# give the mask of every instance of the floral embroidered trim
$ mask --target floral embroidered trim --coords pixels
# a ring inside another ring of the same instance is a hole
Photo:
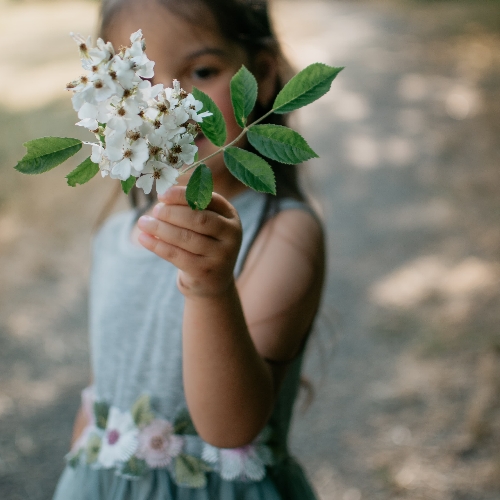
[[[168,469],[176,485],[202,489],[207,483],[206,472],[217,472],[225,480],[260,481],[266,476],[266,467],[276,464],[279,454],[271,446],[272,434],[270,428],[266,428],[252,444],[240,448],[228,449],[217,448],[202,441],[197,434],[187,410],[180,413],[173,423],[159,417],[153,412],[149,395],[145,394],[138,398],[131,410],[123,412],[119,409],[101,401],[95,401],[92,386],[82,390],[82,399],[83,409],[90,422],[65,458],[70,466],[75,467],[81,464],[86,464],[96,469],[115,469],[117,474],[130,479],[139,479],[151,469]],[[197,451],[193,452],[192,445],[194,441]]]

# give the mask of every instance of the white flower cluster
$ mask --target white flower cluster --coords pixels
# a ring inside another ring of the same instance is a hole
[[[87,73],[79,79],[68,84],[67,89],[73,92],[72,103],[81,120],[76,124],[90,130],[99,139],[99,143],[87,143],[93,146],[91,160],[99,165],[102,176],[108,176],[125,181],[132,176],[137,178],[136,185],[149,194],[155,179],[157,192],[161,194],[176,182],[181,166],[193,164],[198,149],[193,143],[204,117],[212,116],[210,112],[200,112],[204,105],[181,88],[179,82],[174,79],[173,88],[164,88],[162,84],[152,86],[149,80],[154,74],[154,63],[147,58],[141,29],[130,36],[131,46],[116,53],[111,43],[98,38],[96,47],[92,47],[90,37],[86,40],[80,35],[71,34],[79,46],[82,64]]]

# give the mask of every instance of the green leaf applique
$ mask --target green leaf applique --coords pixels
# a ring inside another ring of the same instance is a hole
[[[138,427],[144,427],[150,424],[154,419],[154,415],[151,409],[151,403],[149,394],[144,394],[137,399],[132,408],[131,412],[133,419],[135,423]]]
[[[232,103],[236,121],[241,128],[245,128],[248,117],[254,108],[257,100],[258,92],[258,85],[256,79],[248,69],[244,66],[232,77],[230,86]]]
[[[77,184],[83,185],[92,179],[99,171],[99,165],[91,161],[90,157],[86,158],[82,163],[66,176],[68,185],[75,188]]]
[[[276,184],[274,174],[270,165],[262,158],[248,151],[234,147],[225,149],[224,156],[225,163],[231,174],[247,186],[257,191],[272,194],[276,194]]]
[[[213,180],[211,170],[206,165],[202,164],[197,167],[191,176],[188,183],[186,193],[186,199],[189,205],[193,210],[195,209],[204,210],[210,203],[212,197],[213,187]]]
[[[94,433],[95,434],[91,434],[87,441],[85,450],[86,454],[86,460],[87,464],[91,464],[96,462],[101,448],[101,439],[98,435]]]
[[[96,424],[97,427],[101,429],[105,429],[106,427],[109,411],[109,405],[105,402],[94,402],[94,409]]]
[[[67,455],[66,461],[69,466],[73,468],[77,467],[80,463],[81,457],[83,451],[80,447],[80,449],[75,452],[75,453],[71,455]]]
[[[82,141],[77,139],[69,138],[45,137],[23,143],[27,149],[27,153],[14,168],[20,172],[27,174],[39,174],[50,170],[59,165],[77,153],[82,147]]]
[[[174,434],[183,435],[198,435],[193,423],[190,415],[187,409],[184,409],[178,414],[175,420],[174,425]]]
[[[212,116],[203,118],[201,125],[203,134],[214,144],[219,147],[223,146],[227,137],[227,131],[225,121],[221,111],[210,97],[196,88],[193,88],[192,93],[195,98],[203,103],[204,110],[211,112]]]
[[[288,82],[278,95],[274,103],[273,108],[274,112],[278,114],[288,113],[313,102],[321,97],[329,91],[333,81],[343,68],[341,67],[333,67],[320,63],[314,63],[304,69]]]
[[[285,164],[298,164],[318,156],[310,147],[302,136],[293,130],[283,126],[267,124],[265,125],[257,125],[250,128],[248,132],[248,139],[251,145],[264,156]]]
[[[181,454],[175,458],[175,464],[174,466],[176,483],[180,486],[184,486],[194,488],[204,488],[207,483],[206,473],[212,469],[207,464],[200,459],[196,457],[184,454]]]
[[[149,471],[149,467],[145,461],[134,456],[133,456],[124,464],[120,472],[124,476],[131,479],[135,479],[144,475]]]

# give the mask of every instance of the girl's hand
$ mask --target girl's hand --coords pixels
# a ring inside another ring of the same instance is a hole
[[[218,295],[228,290],[234,283],[233,272],[241,243],[242,231],[238,214],[232,205],[221,195],[214,193],[209,207],[203,211],[192,210],[188,205],[185,198],[186,187],[174,186],[158,197],[160,202],[155,206],[151,216],[142,216],[137,223],[142,232],[139,237],[139,241],[144,247],[173,264],[179,269],[178,286],[183,295],[203,297]]]

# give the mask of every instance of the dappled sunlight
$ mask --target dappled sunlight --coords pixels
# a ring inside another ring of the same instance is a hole
[[[41,108],[55,100],[67,98],[66,84],[80,75],[81,69],[77,55],[76,45],[69,35],[69,30],[92,35],[95,30],[98,4],[78,2],[40,4],[2,3],[2,14],[0,18],[0,54],[0,106],[12,112]]]
[[[430,92],[428,80],[423,75],[417,74],[407,74],[402,76],[398,85],[398,93],[401,99],[407,101],[418,101],[422,100],[428,96]]]
[[[436,198],[419,202],[409,202],[391,209],[377,209],[372,211],[368,216],[369,221],[377,230],[386,232],[397,231],[402,235],[412,231],[430,229],[443,229],[456,220],[457,213],[452,204],[445,199]]]
[[[478,294],[486,293],[500,284],[500,270],[498,264],[486,262],[474,257],[469,257],[453,266],[443,258],[437,255],[432,255],[418,258],[391,273],[374,284],[370,291],[371,300],[378,305],[386,307],[409,308],[415,307],[436,293],[446,300],[453,300],[459,298],[471,300]]]
[[[399,109],[397,121],[398,125],[402,131],[406,134],[410,136],[414,136],[419,134],[423,132],[428,124],[425,113],[422,109],[408,108]]]
[[[497,498],[499,429],[500,359],[496,346],[500,345],[500,180],[499,173],[500,33],[495,32],[499,10],[480,2],[319,1],[275,0],[273,7],[285,52],[296,70],[316,61],[346,67],[325,97],[297,113],[294,123],[320,157],[307,165],[307,183],[324,218],[330,247],[325,301],[306,362],[316,393],[310,412],[297,413],[290,446],[307,468],[321,500],[363,500]],[[62,467],[81,388],[88,384],[89,371],[86,287],[90,263],[92,229],[110,193],[111,183],[97,179],[82,187],[69,188],[64,177],[83,157],[39,178],[18,175],[12,168],[23,154],[23,142],[44,135],[90,137],[73,124],[77,120],[64,86],[81,72],[77,49],[68,31],[94,34],[98,2],[90,1],[0,1],[0,241],[0,428],[0,483],[14,492],[12,499],[46,500]],[[115,208],[128,206],[124,196]],[[323,318],[335,318],[335,328]],[[467,447],[460,439],[468,435]]]
[[[345,154],[348,161],[352,166],[362,169],[372,169],[379,166],[381,157],[380,152],[380,145],[376,138],[366,134],[351,134],[347,139],[345,144],[346,150]]]
[[[290,3],[286,0],[277,0],[272,5],[277,27],[276,31],[283,44],[284,51],[296,67],[301,68],[315,60],[329,64],[340,66],[352,55],[361,49],[369,46],[378,33],[378,27],[372,23],[363,8],[351,8],[340,2],[319,1],[295,2]]]
[[[383,144],[385,158],[390,165],[398,167],[406,166],[414,162],[417,157],[417,146],[411,139],[399,136],[391,136],[386,139],[384,146]]]
[[[319,500],[362,500],[363,496],[361,491],[357,488],[345,483],[343,476],[328,463],[323,463],[316,470],[313,477],[315,486],[319,496]]]
[[[352,122],[357,122],[366,120],[372,113],[372,108],[367,95],[359,92],[355,92],[347,87],[345,82],[340,78],[335,83],[334,91],[329,93],[323,98],[322,105],[329,107],[333,117],[341,121]]]
[[[6,65],[0,66],[0,105],[10,112],[27,111],[43,107],[55,100],[67,98],[69,93],[65,90],[66,84],[77,77],[80,72],[74,62],[75,57],[73,53],[72,61],[51,63],[42,66],[18,68],[14,65],[10,66]]]
[[[463,120],[469,117],[472,117],[481,111],[481,98],[477,89],[462,85],[457,85],[450,89],[445,101],[445,107],[449,116],[458,120]]]

